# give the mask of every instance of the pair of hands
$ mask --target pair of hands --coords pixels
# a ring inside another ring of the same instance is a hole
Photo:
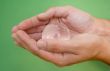
[[[50,9],[45,12],[33,17],[26,20],[25,20],[13,28],[12,36],[16,44],[26,49],[32,53],[38,56],[43,59],[51,62],[59,66],[66,66],[88,60],[93,59],[103,60],[104,54],[104,48],[106,51],[107,47],[106,47],[108,44],[107,39],[105,32],[105,27],[101,25],[102,22],[94,17],[93,17],[87,13],[86,13],[75,8],[70,6],[65,6],[63,7],[55,7]]]

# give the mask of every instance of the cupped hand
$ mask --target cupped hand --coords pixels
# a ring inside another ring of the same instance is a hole
[[[99,32],[103,29],[102,28],[99,24],[99,26],[96,24],[101,22],[97,22],[96,18],[93,17],[87,13],[86,13],[75,8],[70,6],[65,6],[67,7],[58,7],[52,8],[41,14],[37,16],[31,18],[24,21],[20,24],[13,28],[13,37],[15,41],[19,46],[23,47],[31,52],[36,55],[59,66],[65,66],[77,63],[88,60],[93,59],[97,59],[101,51],[101,49],[104,45],[101,43],[105,43],[103,38],[100,34]]]

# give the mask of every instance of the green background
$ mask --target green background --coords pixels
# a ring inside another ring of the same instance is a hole
[[[81,9],[88,12],[92,15],[97,17],[100,18],[110,19],[110,0],[0,0],[0,71],[110,71],[110,66],[98,61],[91,61],[85,62],[78,64],[73,65],[68,67],[61,68],[57,67],[56,66],[41,59],[33,55],[29,52],[19,47],[14,44],[12,39],[11,36],[11,30],[13,26],[17,24],[21,21],[25,19],[38,14],[44,11],[49,8],[54,6],[71,5]]]

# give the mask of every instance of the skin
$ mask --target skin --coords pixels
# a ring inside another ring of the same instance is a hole
[[[45,12],[26,20],[25,20],[13,28],[12,32],[12,36],[16,44],[26,49],[32,53],[38,56],[43,59],[53,63],[57,65],[58,66],[66,66],[78,63],[89,60],[99,60],[103,61],[108,64],[110,64],[110,51],[109,53],[110,47],[110,43],[109,45],[110,39],[110,33],[108,25],[110,22],[105,20],[95,18],[89,14],[78,9],[70,6],[66,6],[62,7],[55,7],[50,9]],[[56,29],[60,29],[61,30],[56,30]]]

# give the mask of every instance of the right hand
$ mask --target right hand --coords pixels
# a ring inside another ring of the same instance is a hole
[[[32,31],[36,31],[35,34],[38,30],[32,30],[32,23],[23,23],[17,26],[18,27],[13,30],[19,37],[17,38],[18,39],[14,38],[16,42],[20,42],[16,40],[19,39],[20,39],[21,44],[25,44],[25,46],[22,46],[32,52],[34,52],[34,54],[38,54],[38,56],[39,56],[60,66],[64,66],[69,65],[76,63],[78,63],[86,60],[93,59],[98,57],[102,51],[102,49],[106,41],[102,41],[106,39],[104,37],[103,39],[102,31],[103,27],[99,25],[100,26],[96,26],[98,25],[96,24],[101,22],[97,22],[97,19],[93,17],[88,14],[77,9],[72,7],[54,7],[56,8],[52,8],[47,11],[43,13],[38,16],[37,17],[37,18],[41,24],[45,27],[41,29],[40,33],[43,33],[41,37],[41,34],[39,38],[37,37],[37,41],[36,38],[36,37],[32,36],[29,35],[30,32],[28,31],[34,32]],[[38,51],[38,46],[43,52],[45,51],[46,53],[42,53]],[[34,26],[38,25],[40,23],[36,22],[38,23],[34,23]],[[62,29],[60,31],[54,29],[56,29],[60,29],[58,28]],[[20,28],[18,29],[19,26],[25,28]],[[58,33],[54,33],[51,31],[54,31]],[[31,39],[36,40],[36,41],[32,41]],[[22,29],[24,32],[24,33],[21,31]],[[29,37],[24,37],[25,35]],[[33,45],[36,43],[37,43],[37,45]],[[63,27],[60,25],[64,25]],[[57,28],[54,26],[58,26]],[[21,35],[24,34],[24,36]],[[28,41],[26,40],[27,38],[28,40]],[[51,28],[55,28],[53,29]],[[27,32],[28,34],[26,34]],[[35,35],[37,36],[37,34]],[[46,43],[46,47],[45,45]],[[51,52],[51,56],[50,54]],[[25,25],[27,26],[24,26]],[[32,49],[33,48],[35,49]]]

